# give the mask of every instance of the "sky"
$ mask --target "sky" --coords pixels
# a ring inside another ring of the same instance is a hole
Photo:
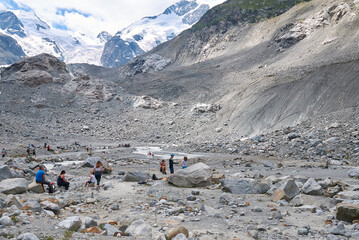
[[[100,31],[107,31],[113,34],[146,16],[154,16],[160,14],[168,7],[180,0],[0,0],[0,9],[15,10],[19,9],[28,11],[33,10],[41,20],[45,21],[50,26],[64,30],[69,29],[76,32],[77,31],[95,38]]]

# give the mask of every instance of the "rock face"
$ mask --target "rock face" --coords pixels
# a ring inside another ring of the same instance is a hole
[[[193,165],[192,165],[185,169],[182,169],[171,175],[167,178],[168,182],[179,187],[201,187],[211,185],[212,170],[210,167],[203,163],[198,163]]]
[[[359,218],[359,205],[355,204],[345,204],[341,203],[337,205],[336,209],[337,211],[336,218],[339,220],[350,222],[351,222],[354,220],[358,220]]]
[[[139,172],[128,172],[125,176],[124,181],[131,182],[138,182],[147,180],[149,177],[147,173]]]
[[[11,37],[3,34],[0,34],[0,64],[2,65],[6,65],[11,64],[19,60],[25,56],[25,54],[22,49],[20,45],[18,45],[17,41]]]
[[[82,223],[80,217],[76,216],[71,216],[73,217],[68,217],[67,219],[63,221],[58,224],[59,226],[66,229],[67,230],[72,231],[76,231],[81,227]]]
[[[13,64],[9,67],[5,68],[5,70],[1,72],[1,76],[3,81],[12,82],[20,82],[28,86],[32,87],[36,87],[43,84],[56,83],[63,83],[71,78],[66,69],[66,64],[62,62],[55,57],[51,55],[47,54],[41,54],[36,56],[24,59],[19,62]]]
[[[274,191],[273,200],[274,201],[276,202],[282,199],[289,201],[299,194],[300,191],[297,185],[294,180],[291,179],[282,184],[279,188]]]
[[[125,41],[119,36],[114,36],[106,43],[101,57],[101,62],[103,66],[108,67],[116,67],[124,64],[128,62],[134,58],[136,56],[143,54],[144,52],[138,45],[136,42],[129,42]]]
[[[0,181],[4,180],[2,179],[7,179],[12,177],[12,174],[8,166],[4,165],[0,167]]]
[[[143,220],[139,220],[135,221],[127,228],[125,232],[130,235],[133,236],[149,239],[153,238],[152,237],[152,230],[150,226]]]
[[[44,193],[45,191],[43,186],[41,185],[43,184],[39,184],[35,182],[32,183],[28,185],[28,190],[31,192],[40,193]]]
[[[243,179],[233,179],[227,178],[220,181],[224,190],[234,194],[262,194],[266,193],[270,188],[270,185],[267,183],[258,181],[258,180],[242,178]]]
[[[302,189],[303,193],[310,195],[321,195],[323,194],[323,190],[321,186],[320,186],[318,182],[316,182],[313,178],[309,178],[303,186]]]
[[[130,75],[132,76],[140,73],[144,73],[160,71],[162,70],[172,62],[171,59],[166,58],[158,54],[151,54],[141,59],[137,59],[129,64],[129,66],[133,69],[131,74]]]
[[[12,179],[6,179],[0,182],[0,192],[4,193],[5,194],[20,194],[26,192],[28,189],[28,184],[25,178],[14,178]]]

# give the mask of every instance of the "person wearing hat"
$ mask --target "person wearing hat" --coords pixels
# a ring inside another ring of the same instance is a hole
[[[173,164],[174,164],[173,160],[174,154],[171,154],[170,156],[169,163],[170,173],[173,174],[174,172],[174,168]]]

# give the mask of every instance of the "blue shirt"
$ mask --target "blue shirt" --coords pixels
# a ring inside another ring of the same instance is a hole
[[[43,170],[39,170],[36,174],[36,181],[42,181],[43,179],[43,175],[44,177],[45,173]]]

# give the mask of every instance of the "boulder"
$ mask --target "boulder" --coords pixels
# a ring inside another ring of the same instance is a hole
[[[277,202],[278,201],[282,199],[284,199],[289,202],[292,199],[297,195],[298,195],[300,191],[297,185],[293,179],[289,179],[291,180],[286,181],[278,188],[274,191],[273,197],[273,201]]]
[[[63,221],[62,221],[58,224],[60,227],[70,231],[76,231],[81,227],[82,223],[80,217],[76,216],[73,216],[69,217]]]
[[[42,209],[39,203],[35,200],[29,199],[24,205],[23,209],[24,209],[28,210],[26,209],[32,210],[32,212],[41,212],[42,210]]]
[[[7,216],[4,216],[0,218],[0,225],[6,226],[10,226],[14,225],[14,223],[11,218]]]
[[[128,172],[125,176],[124,181],[131,182],[138,182],[147,180],[149,177],[150,176],[146,173],[140,172]]]
[[[348,171],[348,173],[349,177],[354,178],[359,178],[359,168],[355,168]]]
[[[104,173],[110,173],[112,172],[112,168],[109,166],[108,162],[104,160],[100,157],[89,157],[83,162],[82,167],[88,167],[92,168],[96,165],[97,161],[101,161],[102,165],[103,163]]]
[[[6,179],[0,182],[0,192],[1,192],[5,194],[20,194],[26,192],[28,189],[28,184],[25,178],[12,178],[14,179],[9,178],[11,179]]]
[[[168,182],[179,187],[201,187],[211,185],[211,182],[213,173],[211,168],[205,164],[203,163],[197,163],[193,165],[192,165],[185,169],[182,169],[171,175],[167,178]]]
[[[93,219],[89,217],[86,217],[85,220],[85,228],[89,228],[93,227],[98,226],[98,223]]]
[[[81,229],[81,233],[93,233],[100,234],[104,231],[97,227],[92,227],[90,228],[86,228],[82,230]]]
[[[178,227],[174,228],[172,228],[170,229],[168,234],[166,236],[166,240],[171,240],[173,239],[180,234],[183,234],[187,239],[188,237],[188,231],[185,227],[181,226]]]
[[[61,210],[59,206],[56,204],[49,201],[44,201],[40,203],[42,204],[44,209],[47,210],[51,211],[56,215],[60,214],[60,210]]]
[[[31,233],[24,233],[20,235],[17,237],[17,240],[39,240],[39,239],[35,234]]]
[[[119,234],[120,230],[112,225],[107,223],[103,226],[104,231],[105,229],[107,233],[107,236],[115,236],[118,232]]]
[[[28,191],[36,193],[44,193],[45,191],[45,190],[42,184],[41,184],[34,182],[28,185]]]
[[[270,188],[269,184],[263,181],[252,179],[245,178],[237,179],[225,178],[227,179],[222,179],[221,182],[223,189],[224,190],[231,193],[236,194],[263,194],[267,192]]]
[[[298,195],[296,196],[290,201],[290,205],[294,207],[298,207],[303,206],[304,202],[304,201],[301,196],[302,195]]]
[[[4,180],[5,179],[12,178],[12,173],[7,165],[2,165],[4,166],[0,166],[0,181]]]
[[[354,220],[359,220],[359,205],[357,204],[351,204],[339,203],[336,207],[336,216],[337,220],[345,221],[347,222],[351,222]]]
[[[313,178],[309,178],[305,184],[303,185],[302,189],[303,193],[310,195],[321,195],[323,194],[323,190],[319,183],[314,180]]]
[[[152,230],[150,226],[143,220],[142,219],[140,220],[135,221],[126,229],[125,233],[126,233],[132,236],[145,238],[146,239],[151,239],[152,237]]]

